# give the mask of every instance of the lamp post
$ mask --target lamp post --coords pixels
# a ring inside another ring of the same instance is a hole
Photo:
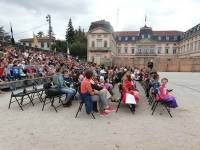
[[[52,31],[51,20],[51,16],[49,14],[46,16],[46,20],[49,24],[49,48],[51,51],[51,43],[52,35]]]

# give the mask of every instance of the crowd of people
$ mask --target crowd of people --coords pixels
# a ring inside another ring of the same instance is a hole
[[[121,98],[123,103],[128,105],[134,113],[136,108],[139,102],[139,92],[136,87],[135,81],[142,82],[144,83],[146,92],[146,96],[149,97],[149,93],[153,93],[156,94],[158,99],[162,98],[163,99],[169,102],[169,107],[175,108],[177,107],[176,98],[169,94],[166,88],[166,84],[169,79],[163,78],[159,84],[159,75],[155,70],[153,66],[153,62],[150,62],[146,68],[141,69],[133,67],[124,67],[97,65],[94,63],[83,61],[77,59],[62,53],[49,52],[40,50],[34,50],[34,48],[26,49],[17,49],[15,46],[9,45],[3,48],[0,57],[0,82],[8,82],[14,80],[19,80],[25,78],[33,79],[31,78],[41,77],[52,76],[52,80],[53,84],[57,87],[62,94],[66,94],[65,100],[63,102],[63,107],[70,107],[75,96],[78,91],[85,100],[86,108],[86,112],[89,114],[94,111],[99,112],[101,116],[105,116],[114,111],[109,102],[118,102],[120,98]],[[118,98],[114,98],[113,93],[113,87],[117,84],[120,91],[121,97]],[[95,101],[98,105],[94,105]],[[0,47],[1,50],[1,44]]]

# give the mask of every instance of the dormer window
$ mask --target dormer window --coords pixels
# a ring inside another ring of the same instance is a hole
[[[121,41],[121,37],[119,35],[118,40]]]
[[[148,39],[152,38],[151,37],[150,33],[149,35],[148,33]]]
[[[135,37],[133,35],[132,40],[135,40]]]
[[[142,33],[142,39],[144,39],[144,35]]]
[[[161,36],[158,36],[158,40],[161,41]]]
[[[125,37],[125,41],[128,41],[128,37]]]
[[[176,41],[177,40],[177,36],[174,36],[174,41]]]
[[[166,40],[169,41],[169,36],[166,36]]]

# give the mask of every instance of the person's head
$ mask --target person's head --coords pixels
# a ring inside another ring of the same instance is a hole
[[[166,85],[168,81],[168,79],[166,78],[162,78],[161,81],[162,84]]]
[[[93,76],[93,72],[91,70],[87,70],[85,73],[85,77],[88,79],[91,79]]]
[[[158,81],[159,79],[159,75],[158,74],[154,74],[153,77],[153,79]]]
[[[131,81],[131,75],[130,74],[126,74],[125,78],[126,76],[126,80]]]

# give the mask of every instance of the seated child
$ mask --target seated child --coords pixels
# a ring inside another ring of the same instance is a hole
[[[168,80],[167,78],[163,78],[162,80],[161,78],[161,84],[159,89],[159,93],[157,99],[158,101],[158,99],[162,99],[167,102],[168,106],[168,107],[173,108],[179,107],[178,106],[176,100],[176,98],[174,96],[170,95],[166,88],[166,83],[167,85]]]

